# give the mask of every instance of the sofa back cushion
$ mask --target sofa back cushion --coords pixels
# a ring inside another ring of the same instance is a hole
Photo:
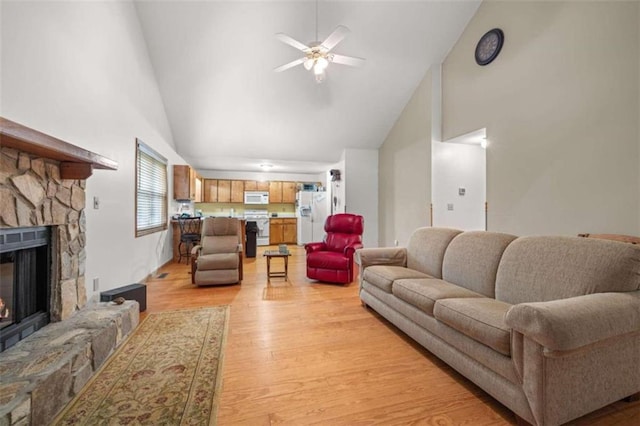
[[[429,275],[435,278],[442,278],[442,266],[444,255],[448,245],[454,237],[462,232],[461,230],[446,228],[441,228],[423,227],[416,230],[412,235],[407,246],[407,267]]]
[[[495,282],[499,263],[504,251],[511,242],[517,238],[513,235],[495,232],[474,231],[458,234],[449,244],[444,255],[442,274],[444,280],[491,298],[495,298]]]
[[[640,286],[640,246],[611,241],[571,237],[549,236],[547,237],[521,237],[512,242],[505,250],[498,268],[496,280],[496,299],[513,304],[529,302],[541,302],[603,292],[622,292],[638,290]]]

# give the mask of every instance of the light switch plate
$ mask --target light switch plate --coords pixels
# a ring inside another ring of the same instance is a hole
[[[464,196],[466,192],[466,189],[462,187],[461,186],[458,190],[458,192],[460,196]]]
[[[95,209],[99,209],[100,205],[99,197],[95,196],[93,198],[93,208]]]
[[[454,209],[454,204],[452,203],[448,203],[447,206],[447,210],[449,211],[453,211]]]

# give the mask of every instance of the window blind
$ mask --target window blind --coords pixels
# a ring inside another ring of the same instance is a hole
[[[167,229],[167,160],[137,138],[136,143],[136,237],[145,235]]]

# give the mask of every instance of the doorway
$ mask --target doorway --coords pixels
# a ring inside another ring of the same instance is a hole
[[[486,209],[486,127],[443,142],[432,142],[432,192],[431,225],[435,227],[446,227],[455,228],[467,231],[472,230],[487,230]]]

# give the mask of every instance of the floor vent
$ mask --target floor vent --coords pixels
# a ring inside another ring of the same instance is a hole
[[[163,273],[159,274],[156,278],[161,279],[165,278],[168,274],[169,273]]]

